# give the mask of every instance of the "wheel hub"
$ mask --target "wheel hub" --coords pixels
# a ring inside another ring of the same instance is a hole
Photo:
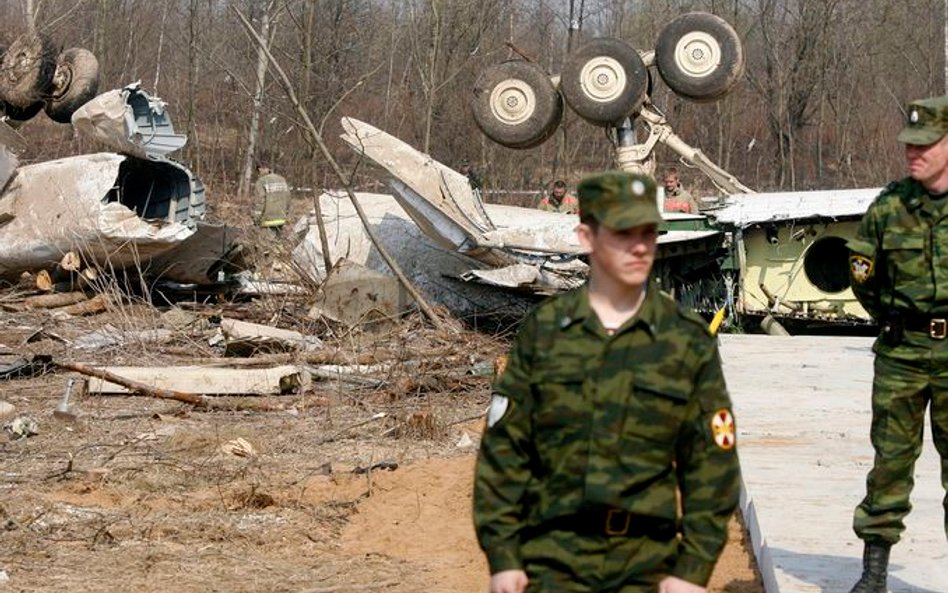
[[[518,79],[507,79],[496,85],[490,95],[490,103],[491,112],[497,120],[509,125],[516,125],[524,122],[532,116],[536,108],[537,102],[535,93],[528,83]]]
[[[696,31],[684,35],[677,44],[675,50],[675,63],[686,74],[695,78],[702,78],[710,75],[721,65],[722,51],[720,45],[714,37],[704,32]]]
[[[622,94],[627,85],[627,78],[625,70],[617,60],[604,56],[600,56],[587,61],[583,66],[579,75],[579,81],[583,94],[594,102],[607,103],[616,99]]]

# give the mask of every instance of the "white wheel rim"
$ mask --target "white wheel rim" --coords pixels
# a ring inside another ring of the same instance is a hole
[[[617,60],[606,56],[600,56],[588,60],[583,66],[579,74],[579,84],[584,95],[590,100],[600,103],[608,103],[621,96],[627,85],[627,76],[625,70]]]
[[[702,78],[710,75],[717,70],[721,63],[722,53],[721,46],[713,36],[704,32],[696,31],[684,35],[677,43],[674,54],[677,67],[688,76],[695,78]]]
[[[495,86],[491,92],[489,105],[493,116],[498,120],[508,125],[516,125],[527,121],[535,112],[537,103],[536,96],[531,86],[522,80],[516,79],[506,79]]]

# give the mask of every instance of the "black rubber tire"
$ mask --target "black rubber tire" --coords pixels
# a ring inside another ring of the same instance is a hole
[[[5,102],[0,101],[0,111],[10,119],[19,122],[24,122],[31,119],[39,113],[43,109],[44,101],[39,101],[30,106],[25,108],[17,107]]]
[[[607,126],[618,123],[639,109],[647,97],[648,87],[648,71],[638,51],[625,41],[606,37],[594,39],[580,47],[570,55],[561,77],[560,88],[568,105],[580,116],[594,125]]]
[[[538,145],[550,137],[562,119],[563,101],[547,74],[537,65],[521,60],[512,60],[488,67],[480,74],[475,83],[471,106],[475,121],[483,133],[493,141],[508,147],[521,149],[530,148]]]
[[[696,102],[711,102],[727,94],[743,73],[745,62],[742,42],[734,29],[724,20],[712,14],[701,12],[691,12],[678,17],[665,26],[659,35],[655,51],[655,64],[663,80],[678,95]]]
[[[46,102],[45,112],[51,119],[59,123],[70,123],[72,114],[84,104],[96,96],[99,85],[99,66],[96,58],[90,51],[80,48],[71,48],[62,52],[57,59],[57,66],[50,95]]]
[[[28,34],[20,37],[6,49],[0,62],[0,99],[15,107],[28,108],[47,96],[51,86],[56,64],[57,51],[48,37],[38,34]]]

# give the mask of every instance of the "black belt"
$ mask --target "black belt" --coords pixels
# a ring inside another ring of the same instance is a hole
[[[905,318],[904,324],[905,330],[927,333],[930,338],[938,340],[944,340],[948,335],[948,316],[942,317],[932,317],[912,316]]]
[[[648,515],[636,514],[613,508],[597,508],[582,511],[575,514],[557,517],[527,531],[532,533],[556,530],[569,531],[582,535],[621,537],[644,537],[657,541],[668,541],[675,538],[677,534],[676,521]]]

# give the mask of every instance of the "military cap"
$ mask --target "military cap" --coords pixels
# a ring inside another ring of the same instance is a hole
[[[615,230],[623,230],[646,224],[657,224],[662,222],[662,217],[656,202],[656,182],[651,176],[616,170],[597,174],[583,179],[578,186],[578,196],[580,216],[581,220],[592,218],[608,228]]]
[[[910,102],[906,108],[906,126],[902,129],[897,138],[899,142],[915,145],[928,145],[938,141],[948,133],[948,96],[941,96]]]

